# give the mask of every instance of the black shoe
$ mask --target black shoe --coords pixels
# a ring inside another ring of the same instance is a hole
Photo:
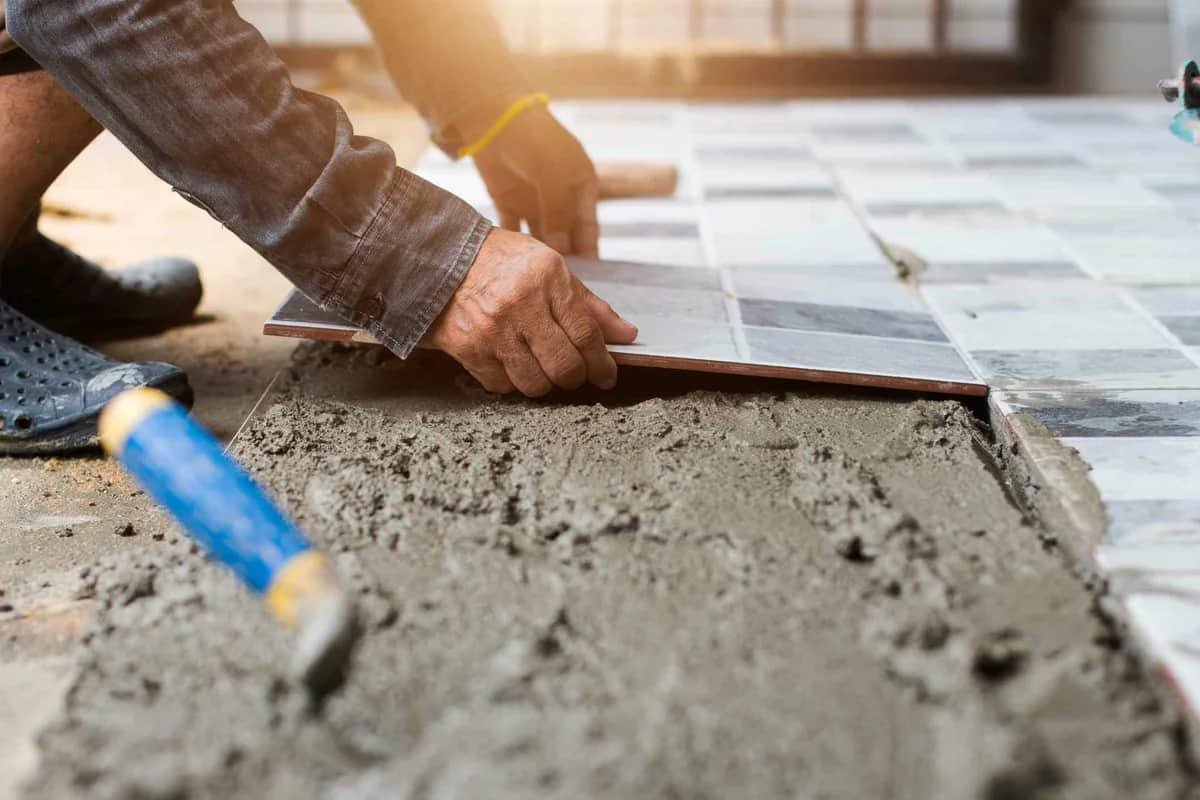
[[[21,312],[54,330],[81,338],[96,340],[154,333],[186,322],[192,318],[201,298],[202,288],[197,268],[192,262],[175,258],[157,259],[110,272],[38,233],[29,242],[11,250],[0,265],[0,297]]]
[[[97,419],[106,402],[127,388],[153,385],[189,406],[193,397],[185,373],[171,365],[157,362],[121,363],[41,326],[0,300],[0,455],[33,455],[58,454],[97,446]]]

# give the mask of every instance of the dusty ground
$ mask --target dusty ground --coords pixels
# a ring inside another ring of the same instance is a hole
[[[197,416],[221,437],[231,437],[277,371],[285,364],[294,343],[260,337],[261,323],[283,297],[287,282],[238,240],[153,177],[112,138],[104,135],[67,170],[48,195],[50,210],[43,218],[44,231],[108,266],[115,267],[158,254],[177,253],[197,260],[204,278],[205,296],[197,324],[157,337],[100,345],[120,358],[165,360],[185,367],[197,392]],[[79,638],[79,626],[91,616],[95,603],[73,598],[71,584],[76,571],[104,554],[137,553],[170,528],[166,520],[148,505],[116,467],[95,456],[53,460],[0,458],[0,800],[14,797],[18,778],[34,764],[33,734],[58,707],[69,670],[69,654]],[[421,122],[410,112],[364,108],[350,99],[358,129],[389,141],[403,160],[412,158],[425,141]],[[121,538],[112,531],[132,520],[137,535]]]
[[[282,678],[287,640],[227,577],[172,536],[76,573],[73,590],[102,608],[88,630],[64,709],[42,738],[44,762],[29,791],[32,797],[467,797],[1168,798],[1193,796],[1176,717],[1162,706],[1099,608],[1103,603],[1066,568],[1054,540],[1011,502],[983,429],[957,402],[840,395],[791,387],[627,371],[619,393],[534,402],[488,398],[441,358],[425,356],[406,366],[368,352],[318,347],[297,361],[292,378],[238,440],[237,453],[337,558],[360,591],[370,630],[348,689],[314,717]]]

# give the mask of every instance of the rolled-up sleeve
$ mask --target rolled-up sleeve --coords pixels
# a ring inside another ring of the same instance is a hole
[[[455,291],[491,226],[463,201],[398,167],[392,149],[382,142],[356,135],[344,110],[329,98],[297,89],[269,45],[228,3],[205,0],[6,0],[6,26],[11,36],[149,168],[259,252],[311,299],[370,331],[399,355],[406,357]]]

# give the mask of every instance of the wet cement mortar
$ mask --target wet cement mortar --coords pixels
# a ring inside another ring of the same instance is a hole
[[[178,536],[82,570],[78,594],[99,600],[62,713],[40,738],[42,763],[27,789],[29,797],[253,798],[1171,798],[1196,796],[1178,716],[1137,664],[1097,589],[1071,571],[1054,540],[1012,501],[985,428],[957,401],[833,393],[792,386],[625,373],[624,390],[535,401],[489,397],[438,356],[386,362],[370,352],[313,346],[299,355],[292,376],[239,438],[235,453],[335,558],[360,600],[368,629],[347,687],[316,713],[285,676],[290,641],[243,590]]]

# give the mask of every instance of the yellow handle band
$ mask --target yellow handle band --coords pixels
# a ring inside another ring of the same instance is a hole
[[[124,391],[108,402],[102,411],[98,423],[99,437],[104,450],[110,455],[116,456],[120,454],[129,435],[140,422],[157,409],[173,402],[168,395],[159,390],[147,387],[142,387]]]
[[[475,155],[486,147],[493,141],[511,124],[514,119],[527,109],[536,105],[546,105],[551,101],[548,94],[542,92],[525,96],[514,102],[493,124],[482,136],[473,143],[460,148],[458,152],[459,159]]]

